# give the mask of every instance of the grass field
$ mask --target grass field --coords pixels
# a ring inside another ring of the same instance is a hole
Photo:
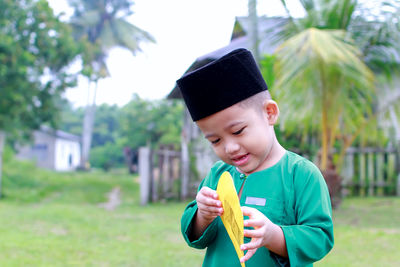
[[[354,198],[352,199],[346,199],[339,209],[334,212],[334,223],[335,245],[331,253],[316,265],[321,266],[400,266],[400,198]]]
[[[139,188],[137,177],[128,175],[122,171],[111,173],[96,172],[84,173],[57,173],[36,169],[32,164],[9,161],[4,165],[3,192],[6,197],[0,200],[0,266],[179,266],[201,266],[204,251],[191,249],[184,242],[180,233],[180,217],[186,203],[159,203],[143,207],[139,205]],[[400,266],[400,198],[355,198],[345,200],[339,210],[334,212],[335,228],[335,246],[331,253],[315,265],[320,266]],[[107,202],[107,194],[118,186],[121,191],[122,204],[113,210],[107,210],[100,204]]]

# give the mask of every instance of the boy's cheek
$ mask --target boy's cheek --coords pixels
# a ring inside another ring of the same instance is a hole
[[[223,151],[222,152],[220,148],[217,148],[213,146],[212,148],[215,154],[222,160],[226,163],[229,163],[227,162],[226,162]]]

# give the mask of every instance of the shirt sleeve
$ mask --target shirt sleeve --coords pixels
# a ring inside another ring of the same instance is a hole
[[[202,249],[206,247],[214,240],[217,233],[217,220],[215,219],[210,224],[203,233],[197,240],[191,240],[190,238],[194,221],[194,219],[198,209],[196,199],[187,205],[181,219],[181,231],[184,238],[188,245],[195,248]],[[203,186],[205,179],[199,184],[198,192]]]
[[[332,248],[334,243],[333,230],[332,213],[329,192],[324,179],[321,173],[317,167],[311,163],[301,163],[295,172],[294,181],[294,205],[293,205],[296,221],[295,225],[281,225],[285,238],[290,262],[290,266],[302,266],[310,264],[323,258]]]
[[[188,245],[195,248],[202,249],[208,246],[214,239],[216,235],[217,229],[216,220],[213,221],[206,229],[200,237],[196,240],[191,240],[190,237],[192,231],[192,227],[197,210],[197,205],[196,201],[191,201],[193,202],[189,203],[184,212],[181,221],[181,230],[184,238]]]

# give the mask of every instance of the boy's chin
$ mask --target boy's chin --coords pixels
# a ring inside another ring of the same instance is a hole
[[[243,174],[248,175],[248,170],[245,168],[241,168],[237,166],[235,166],[237,170]]]
[[[251,170],[249,170],[249,168],[238,166],[234,163],[232,161],[228,161],[222,160],[227,164],[233,166],[241,173],[247,175],[253,171]]]

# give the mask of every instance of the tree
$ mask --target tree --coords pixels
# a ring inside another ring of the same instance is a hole
[[[58,117],[58,105],[61,101],[61,93],[69,86],[73,86],[74,78],[66,73],[66,67],[76,56],[79,52],[79,48],[71,36],[71,30],[69,26],[63,23],[55,16],[45,0],[32,1],[34,0],[19,1],[5,0],[0,2],[0,129],[0,167],[2,160],[2,149],[5,142],[6,133],[14,138],[25,136],[45,122],[49,122],[54,126]],[[0,186],[1,184],[1,167],[0,169]]]
[[[176,148],[179,148],[180,144],[180,135],[182,127],[182,118],[183,108],[182,103],[178,101],[166,100],[148,101],[140,98],[139,96],[135,95],[133,99],[126,105],[122,108],[120,122],[121,135],[125,140],[124,145],[136,150],[141,146],[151,145],[155,147],[164,144],[172,145]]]
[[[279,101],[282,111],[282,120],[287,131],[292,132],[301,130],[306,133],[318,132],[321,145],[321,155],[320,168],[325,171],[329,164],[328,159],[336,141],[340,138],[351,135],[356,132],[361,126],[367,123],[368,118],[372,116],[372,106],[375,94],[374,79],[372,71],[361,61],[359,50],[347,39],[345,31],[326,31],[312,28],[302,32],[286,41],[276,53],[277,59],[276,67],[277,79],[275,86],[283,90],[276,90],[275,96]]]
[[[92,148],[90,162],[92,167],[98,168],[102,168],[105,172],[115,167],[124,167],[124,151],[122,146],[118,143],[107,142],[107,143],[101,146],[97,146]]]
[[[162,145],[167,145],[172,146],[178,149],[180,145],[180,135],[182,127],[182,117],[183,107],[181,102],[168,100],[156,100],[152,101],[141,99],[138,95],[134,95],[133,99],[123,107],[112,105],[102,104],[97,109],[93,130],[93,138],[90,161],[91,166],[106,169],[124,165],[124,153],[137,151],[140,146],[145,146],[150,143],[155,149]],[[81,121],[84,112],[82,108],[77,108],[73,109],[69,104],[63,107],[62,119],[60,123],[61,129],[75,134],[81,132],[82,124],[78,122]]]
[[[84,109],[81,107],[74,108],[72,104],[73,103],[67,102],[61,108],[61,113],[59,127],[60,130],[79,136],[82,132],[82,123],[84,115]]]
[[[390,49],[398,49],[398,42],[377,42],[377,38],[381,36],[388,21],[379,16],[380,20],[368,21],[372,17],[365,14],[365,8],[359,7],[357,0],[333,1],[319,0],[321,1],[303,0],[301,2],[306,12],[306,17],[299,19],[292,18],[288,10],[289,19],[284,31],[280,32],[280,39],[286,40],[276,54],[277,65],[276,70],[276,87],[286,89],[277,91],[276,97],[283,102],[291,102],[297,110],[296,114],[283,120],[286,125],[298,119],[303,123],[303,131],[310,131],[320,126],[322,154],[320,168],[326,169],[328,162],[328,156],[338,138],[342,139],[344,149],[348,148],[350,141],[354,141],[344,130],[360,135],[359,126],[366,127],[374,116],[376,110],[372,110],[372,102],[376,103],[378,96],[375,91],[374,76],[370,69],[374,63],[374,71],[381,71],[376,66],[387,66],[387,59],[377,56]],[[311,101],[318,101],[313,105],[300,105]],[[399,36],[399,31],[391,31],[395,36]],[[336,103],[341,103],[339,113]],[[320,120],[316,120],[317,114],[321,114]],[[332,93],[327,94],[324,90],[328,90]],[[338,125],[342,129],[339,134]],[[378,31],[373,30],[373,24]],[[328,105],[327,100],[333,103]],[[282,1],[286,8],[286,3]],[[352,117],[352,121],[347,120]]]
[[[121,110],[118,106],[103,104],[97,108],[96,115],[93,127],[92,150],[91,148],[90,162],[90,166],[107,169],[117,165],[124,165],[123,150],[123,146],[121,142],[119,127],[119,121]],[[64,131],[78,135],[82,133],[82,121],[84,114],[84,108],[81,107],[77,108],[73,108],[69,103],[63,107],[60,125],[60,129],[64,130]]]
[[[94,119],[95,115],[95,102],[98,80],[109,75],[105,60],[110,49],[116,47],[121,47],[129,50],[134,54],[140,50],[139,46],[140,42],[148,41],[153,42],[154,40],[149,34],[130,23],[127,19],[132,13],[131,8],[134,2],[130,0],[105,0],[101,1],[89,0],[70,0],[69,2],[74,9],[74,13],[71,19],[71,25],[73,26],[75,38],[79,40],[83,39],[87,41],[87,45],[83,59],[83,72],[89,81],[89,91],[91,84],[94,84],[93,100],[89,101],[86,109],[83,124],[82,143],[82,168],[86,167],[89,157]]]
[[[97,109],[93,132],[93,147],[102,146],[108,143],[115,143],[119,136],[119,118],[121,114],[121,110],[118,106],[114,105],[101,104]]]
[[[122,139],[120,136],[119,118],[121,114],[121,109],[115,105],[101,104],[96,110],[96,116],[94,121],[92,139],[92,148],[90,152],[90,162],[91,166],[101,168],[107,171],[110,168],[124,165],[124,159]]]
[[[251,50],[255,59],[258,65],[260,63],[259,48],[258,27],[257,6],[257,0],[248,0],[248,15],[250,23],[249,39],[250,45]]]
[[[321,0],[317,1],[309,0],[301,0],[306,14],[304,18],[296,19],[290,16],[290,12],[287,8],[289,18],[284,30],[280,34],[278,39],[284,41],[275,54],[276,58],[275,71],[275,88],[281,88],[273,91],[280,104],[282,112],[282,123],[288,132],[302,132],[306,134],[316,134],[321,145],[319,166],[322,171],[332,173],[341,168],[346,149],[357,139],[370,141],[378,136],[376,121],[377,114],[382,113],[395,103],[399,103],[399,97],[393,99],[384,106],[378,106],[379,100],[384,94],[376,85],[376,74],[383,72],[388,67],[398,69],[399,62],[390,61],[391,56],[388,51],[399,51],[399,43],[392,40],[398,40],[399,34],[398,26],[389,28],[390,20],[395,18],[395,12],[391,12],[385,16],[366,16],[367,9],[358,4],[356,0],[340,0],[335,1]],[[338,159],[333,162],[333,155],[334,147],[340,150]],[[385,71],[390,77],[392,71]],[[282,4],[286,7],[286,3],[282,0]]]
[[[376,73],[377,79],[377,87],[380,88],[378,96],[378,110],[382,111],[377,115],[379,123],[385,128],[387,132],[393,132],[392,136],[400,136],[400,105],[398,105],[400,97],[400,25],[398,19],[400,15],[400,2],[393,0],[389,0],[384,2],[380,1],[370,2],[374,8],[359,8],[360,16],[356,17],[349,30],[352,34],[355,41],[358,45],[365,56],[364,60],[371,69]],[[392,125],[392,129],[388,129],[384,125]],[[395,143],[396,138],[392,138]],[[362,18],[370,18],[367,20]]]

